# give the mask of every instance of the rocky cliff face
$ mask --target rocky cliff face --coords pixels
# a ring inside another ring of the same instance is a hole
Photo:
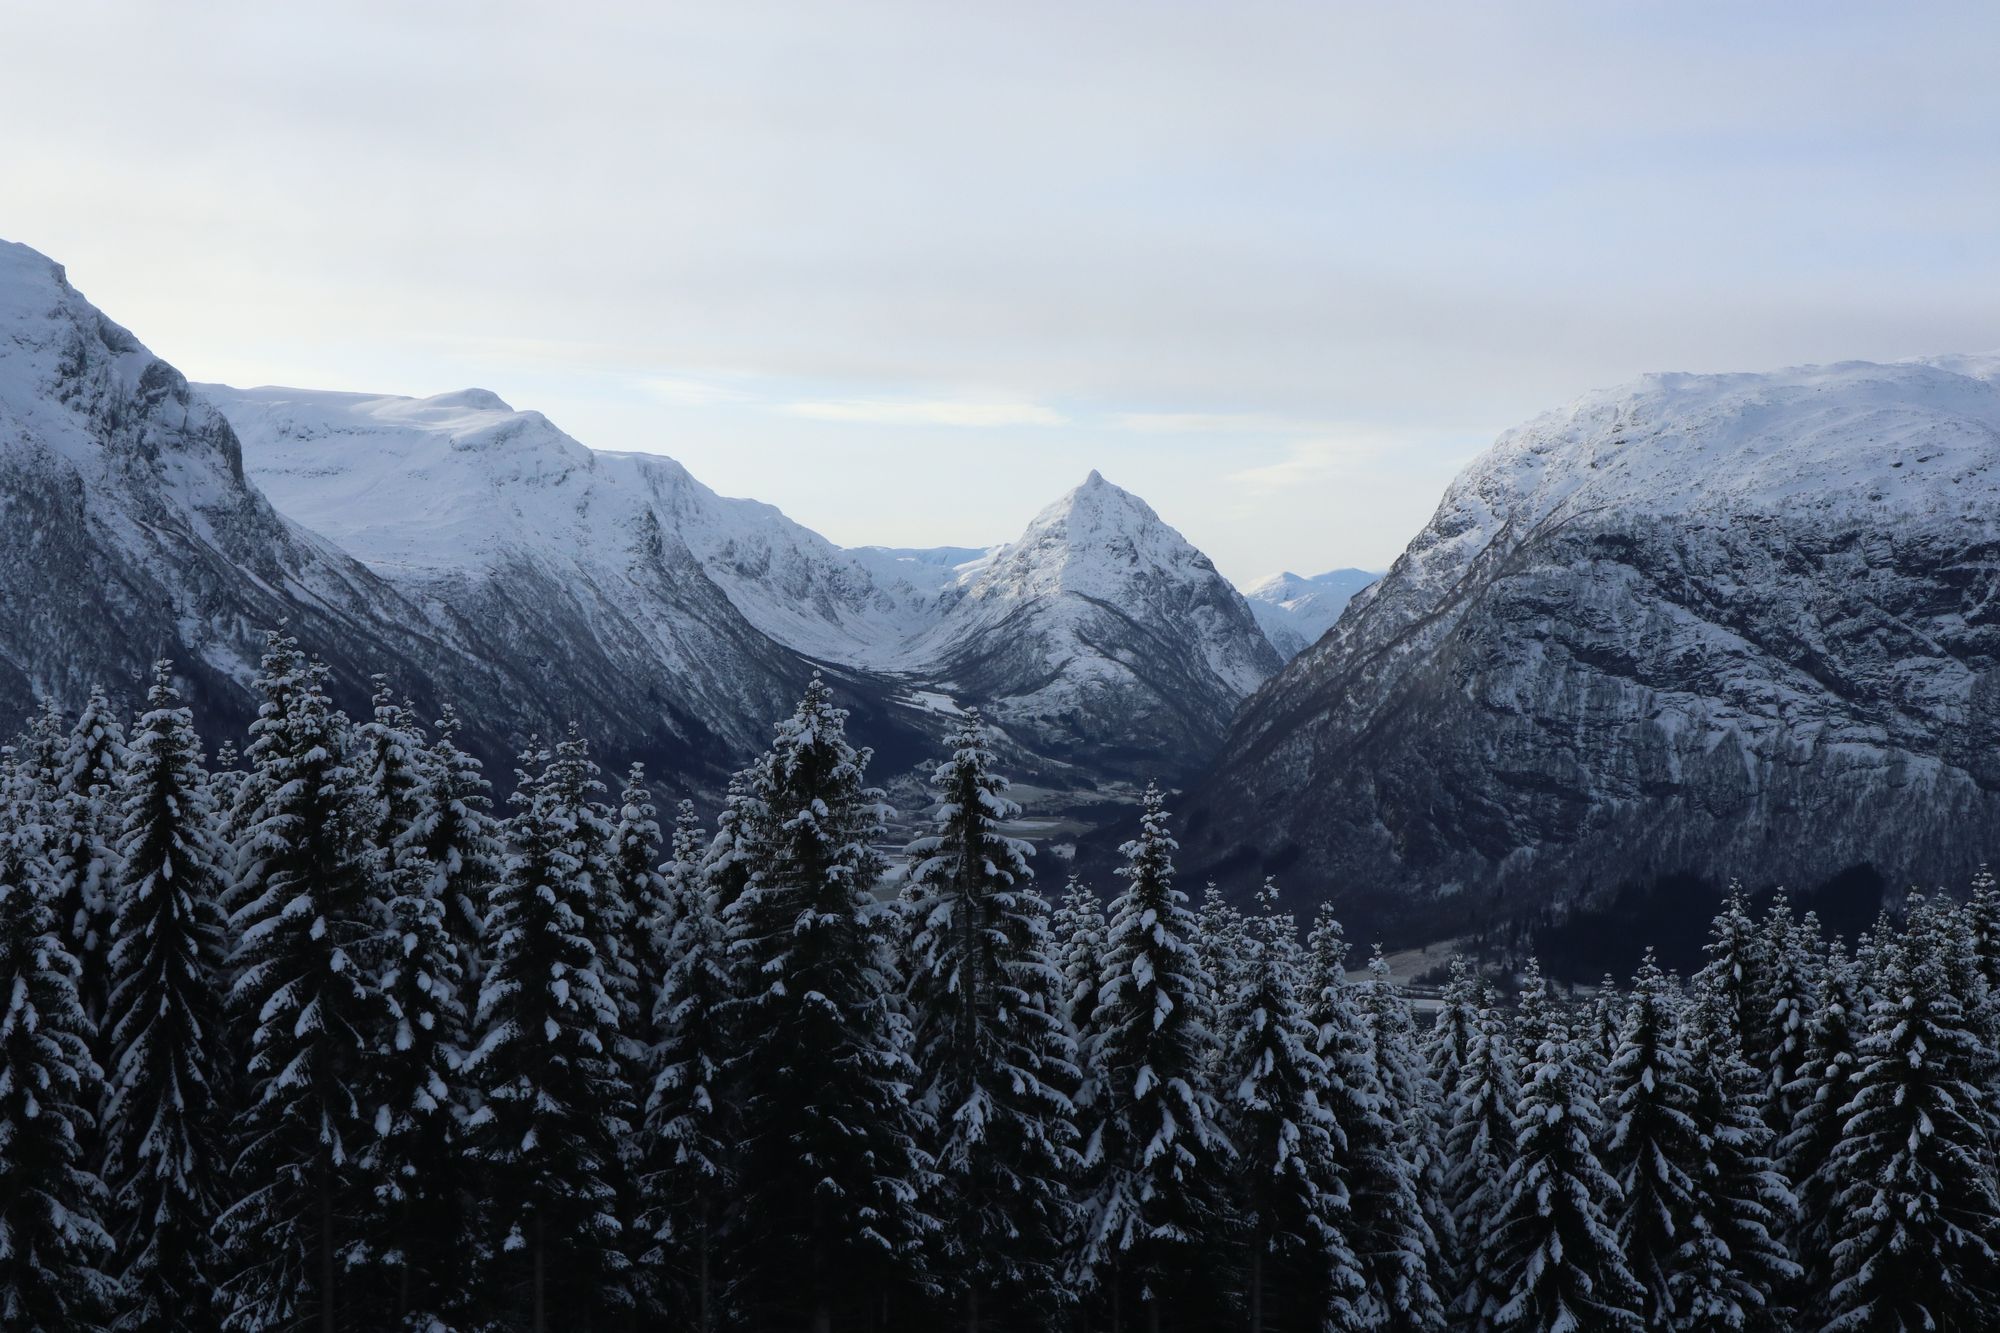
[[[1242,877],[1277,868],[1302,893],[1368,901],[1370,912],[1443,926],[1478,909],[1581,897],[1674,873],[1808,885],[1863,862],[1902,882],[1958,882],[1986,847],[2000,803],[2000,360],[1931,364],[1847,364],[1762,375],[1663,376],[1589,398],[1507,434],[1453,484],[1428,527],[1333,629],[1246,704],[1195,806],[1188,854]]]

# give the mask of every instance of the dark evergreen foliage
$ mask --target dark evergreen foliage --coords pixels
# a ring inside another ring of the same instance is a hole
[[[490,1245],[484,1281],[507,1318],[542,1331],[553,1312],[567,1326],[593,1328],[631,1303],[618,1202],[619,1146],[632,1131],[632,1095],[615,1055],[619,1012],[602,973],[599,953],[607,934],[598,901],[606,827],[591,798],[599,783],[584,745],[572,737],[549,751],[529,751],[519,774],[507,862],[481,930],[492,952],[475,1019],[478,1041],[465,1066],[484,1099],[467,1124],[474,1153],[484,1169]]]
[[[910,1093],[916,1075],[884,910],[871,894],[882,864],[872,844],[882,833],[882,799],[864,783],[868,755],[849,746],[828,686],[816,678],[766,754],[744,775],[722,835],[716,871],[738,991],[724,1017],[734,1036],[724,1075],[740,1130],[728,1228],[734,1298],[754,1323],[830,1326],[878,1316],[886,1303],[901,1310],[930,1293],[922,1249],[937,1225],[919,1204],[931,1170]]]
[[[100,691],[74,726],[50,703],[0,761],[0,1328],[50,1329],[753,1330],[1306,1329],[1889,1333],[1990,1329],[2000,1316],[2000,896],[1983,869],[1963,903],[1914,895],[1846,951],[1779,896],[1759,919],[1738,892],[1714,919],[1706,964],[1685,989],[1647,958],[1632,985],[1560,1002],[1531,960],[1519,977],[1457,959],[1428,1029],[1380,948],[1357,981],[1330,908],[1302,942],[1269,888],[1251,916],[1212,890],[1193,914],[1177,890],[1163,798],[1150,791],[1113,911],[1073,876],[1054,914],[1036,891],[989,734],[969,715],[936,773],[931,832],[911,843],[898,896],[879,848],[886,814],[824,682],[815,681],[769,752],[733,779],[713,839],[684,802],[664,862],[644,773],[633,767],[612,806],[578,737],[530,755],[503,827],[447,713],[430,738],[382,682],[358,726],[331,707],[327,670],[273,634],[243,771],[210,772],[165,662],[127,741]]]
[[[225,1150],[234,1084],[221,1016],[228,938],[221,902],[223,878],[215,815],[191,712],[181,705],[167,661],[156,664],[147,708],[133,731],[118,818],[117,866],[108,949],[107,1106],[103,1152],[123,1299],[120,1327],[140,1330],[214,1329],[222,1269],[212,1230],[227,1192],[229,1158]]]
[[[346,1267],[366,1256],[362,1222],[373,1208],[365,1165],[374,1145],[380,1108],[371,1091],[389,1023],[377,982],[383,918],[367,813],[343,747],[343,729],[325,693],[326,667],[305,660],[294,641],[273,633],[258,685],[264,698],[245,757],[250,765],[231,927],[237,940],[231,1002],[248,1049],[244,1073],[248,1101],[235,1121],[234,1200],[219,1218],[233,1268],[227,1283],[230,1327],[246,1330],[281,1328],[311,1312],[326,1320],[347,1303]]]
[[[1047,905],[1034,888],[1027,844],[1000,830],[1021,811],[1006,795],[1007,782],[995,773],[985,730],[974,710],[953,737],[953,753],[934,773],[934,832],[910,843],[907,975],[927,1151],[935,1163],[934,1211],[945,1220],[936,1250],[939,1279],[972,1329],[990,1312],[1012,1321],[1056,1321],[1071,1297],[1064,1279],[1071,1223],[1068,1195],[1079,1164],[1075,1110],[1067,1091],[1077,1083],[1073,1044],[1065,1026],[1060,975],[1052,962]]]

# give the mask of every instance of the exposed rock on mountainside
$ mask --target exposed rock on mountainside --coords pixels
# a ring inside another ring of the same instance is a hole
[[[1454,481],[1432,521],[1377,586],[1246,705],[1192,812],[1186,857],[1246,881],[1270,867],[1307,897],[1335,893],[1374,914],[1446,923],[1492,906],[1567,899],[1675,873],[1807,885],[1866,862],[1895,882],[1959,882],[1992,841],[2000,787],[2000,361],[1959,358],[1947,364],[1845,364],[1760,375],[1664,375],[1585,399],[1509,433]]]

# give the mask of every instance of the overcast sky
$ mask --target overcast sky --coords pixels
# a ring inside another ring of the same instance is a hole
[[[932,3],[183,3],[22,0],[0,18],[0,233],[61,259],[80,289],[193,378],[425,394],[478,384],[546,414],[589,445],[670,453],[722,492],[758,496],[843,544],[974,545],[1005,539],[1092,467],[1145,497],[1234,577],[1388,563],[1428,517],[1449,477],[1503,428],[1585,391],[1653,370],[1735,369],[2000,347],[2000,5],[1581,4]]]

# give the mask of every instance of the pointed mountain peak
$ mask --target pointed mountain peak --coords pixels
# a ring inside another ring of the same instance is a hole
[[[1093,532],[1128,532],[1138,528],[1162,524],[1158,516],[1143,499],[1105,479],[1099,471],[1093,469],[1082,483],[1066,493],[1044,509],[1029,526],[1029,533],[1055,528],[1065,529],[1074,540],[1086,539]]]

